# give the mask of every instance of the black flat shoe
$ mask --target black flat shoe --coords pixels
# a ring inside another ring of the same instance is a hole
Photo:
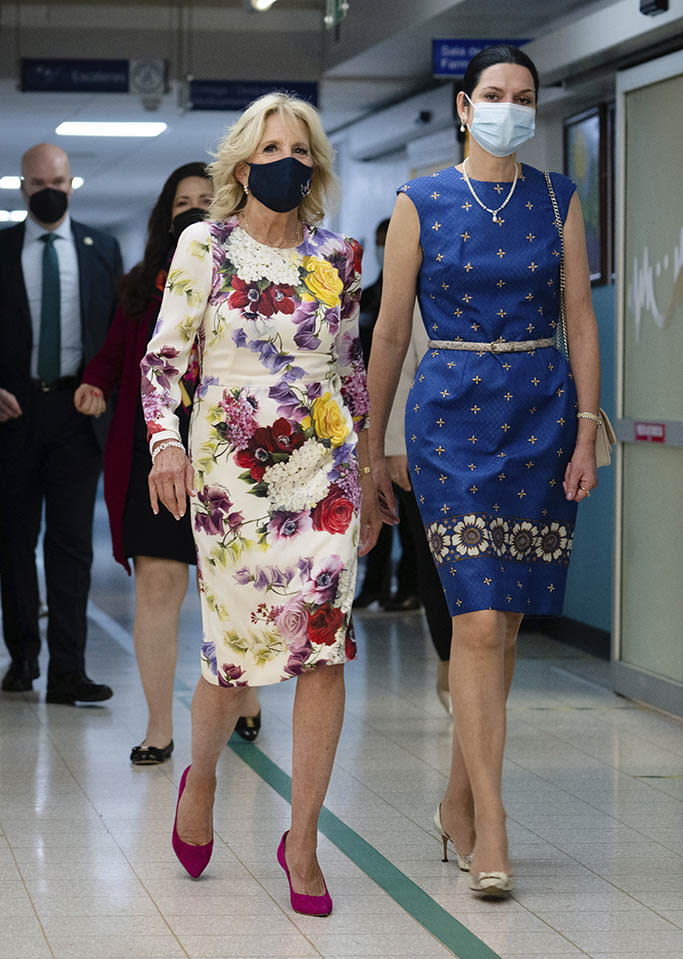
[[[32,681],[39,677],[39,670],[37,660],[17,660],[12,662],[2,681],[2,690],[6,692],[23,692],[32,690]]]
[[[157,765],[161,764],[171,756],[174,748],[174,743],[172,739],[166,747],[160,748],[153,746],[146,746],[140,745],[133,747],[130,756],[131,763],[138,765]]]
[[[109,686],[102,684],[97,684],[85,678],[77,682],[69,685],[49,687],[46,694],[45,703],[73,705],[77,702],[93,703],[108,700],[113,696],[113,691]]]
[[[255,716],[239,717],[235,727],[235,732],[247,742],[252,742],[256,740],[261,726],[261,710]]]

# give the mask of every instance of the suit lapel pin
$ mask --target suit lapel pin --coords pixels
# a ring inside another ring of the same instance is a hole
[[[83,243],[87,246],[92,246],[94,243],[93,238],[89,236],[85,236],[83,239]]]

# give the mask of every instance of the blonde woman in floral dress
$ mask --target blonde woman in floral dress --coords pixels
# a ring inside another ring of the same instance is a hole
[[[367,389],[357,330],[361,250],[355,241],[317,226],[324,216],[323,202],[333,189],[332,152],[315,109],[302,101],[277,92],[254,102],[227,134],[210,169],[216,186],[210,222],[192,225],[181,236],[171,268],[156,330],[142,363],[143,403],[154,457],[149,486],[153,510],[161,503],[177,517],[183,514],[190,493],[193,531],[198,553],[203,622],[202,673],[192,703],[192,761],[181,780],[173,839],[177,856],[191,875],[199,875],[210,859],[216,764],[238,716],[247,689],[298,677],[293,718],[292,822],[278,849],[278,860],[288,876],[293,909],[324,916],[333,908],[316,856],[318,818],[330,776],[344,711],[343,664],[356,655],[351,614],[358,555],[371,549],[380,523],[367,448]],[[189,458],[180,443],[174,411],[179,401],[179,384],[195,337],[199,342],[201,373],[192,415]]]

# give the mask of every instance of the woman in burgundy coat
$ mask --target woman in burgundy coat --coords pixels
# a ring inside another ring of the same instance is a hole
[[[178,168],[169,176],[150,215],[144,258],[122,279],[120,303],[105,344],[86,368],[73,402],[81,413],[99,415],[106,408],[106,398],[119,391],[104,456],[104,489],[111,530],[114,557],[130,573],[129,558],[133,559],[136,581],[134,638],[137,661],[150,715],[145,740],[131,751],[131,762],[141,765],[156,765],[169,758],[173,750],[172,719],[173,691],[180,609],[188,587],[189,565],[197,565],[189,512],[178,522],[164,509],[155,516],[150,507],[148,481],[151,463],[140,397],[140,363],[155,326],[169,266],[180,232],[192,223],[204,218],[212,199],[212,184],[203,163],[189,163]],[[185,443],[189,426],[189,415],[198,372],[196,353],[182,384],[183,404],[178,412]],[[261,722],[257,694],[249,705],[250,715],[240,719],[236,730],[247,740],[255,739]]]

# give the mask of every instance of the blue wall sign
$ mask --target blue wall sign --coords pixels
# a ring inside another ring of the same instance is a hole
[[[25,59],[21,59],[21,91],[26,92],[84,92],[127,93],[129,89],[129,60],[55,59]]]
[[[255,81],[212,80],[191,80],[189,84],[189,100],[191,109],[198,110],[243,111],[250,102],[265,94],[278,91],[292,93],[316,106],[318,102],[318,89],[316,83],[286,83]]]
[[[473,57],[487,47],[500,44],[510,44],[517,46],[527,43],[529,39],[482,39],[434,38],[432,42],[433,72],[434,77],[462,77],[469,62]]]

